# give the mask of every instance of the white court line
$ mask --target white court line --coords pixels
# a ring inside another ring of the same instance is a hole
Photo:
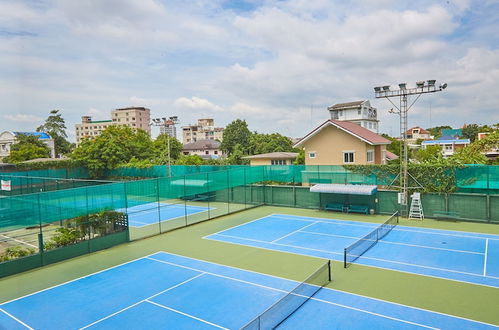
[[[23,244],[36,248],[38,248],[38,246],[31,244],[27,242],[16,239],[2,234],[0,234],[0,236],[1,236],[7,239],[15,241],[19,243]]]
[[[200,318],[194,316],[177,310],[167,306],[157,303],[152,301],[146,300],[146,302],[150,303],[159,307],[169,310],[188,317],[202,322],[215,327],[226,330],[230,330],[229,329],[210,322]]]
[[[484,263],[483,276],[486,276],[487,258],[488,256],[488,244],[489,240],[487,239],[486,241],[484,257]]]
[[[440,268],[429,266],[420,265],[390,260],[370,257],[363,255],[358,257],[361,259],[368,259],[378,261],[383,261],[383,262],[399,264],[408,266],[425,268],[435,270],[445,271],[455,273],[467,275],[471,275],[481,277],[484,275],[473,273],[463,272],[444,268]],[[339,255],[343,255],[343,253],[325,250],[304,247],[287,244],[277,243],[271,243],[266,241],[262,241],[254,239],[243,238],[235,236],[228,235],[222,234],[218,234],[216,235],[232,238],[244,240],[253,241],[261,243],[271,244],[301,249],[315,251],[319,252]],[[486,277],[496,278],[492,276],[488,276]],[[399,271],[394,269],[390,270]],[[245,246],[251,246],[250,244]],[[389,267],[384,269],[390,269]],[[286,250],[282,252],[287,252]],[[477,284],[476,282],[472,284]]]
[[[197,278],[205,274],[204,272],[175,285],[170,287],[155,294],[142,300],[137,302],[122,309],[118,311],[108,315],[81,328],[79,329],[81,330],[85,329],[103,321],[123,312],[140,304],[148,300],[175,288],[180,286]]]
[[[469,232],[452,230],[430,228],[424,227],[414,227],[398,225],[393,229],[399,231],[415,232],[427,234],[450,236],[480,239],[484,239],[488,238],[494,240],[499,240],[499,235],[484,233]],[[314,219],[310,220],[303,219],[301,220],[308,221],[317,221],[325,223],[332,223],[340,225],[350,226],[354,226],[369,227],[369,228],[376,227],[376,225],[381,225],[382,223],[365,222],[352,220],[343,220],[326,218],[303,216],[296,216],[285,214],[271,214],[271,216],[274,216],[292,220],[298,220],[302,218]],[[346,222],[357,222],[360,224],[346,223]],[[498,238],[485,237],[487,236],[493,236]],[[461,233],[463,234],[456,234]],[[464,235],[469,234],[471,235]]]
[[[17,318],[4,310],[1,307],[0,310],[2,312],[16,321],[26,327],[31,330],[35,330],[32,327],[28,326],[28,325]]]
[[[290,291],[288,291],[259,284],[219,274],[204,271],[205,273],[210,275],[244,283],[247,284],[267,289],[280,292],[285,294],[289,294],[293,290],[297,287],[295,287]],[[427,328],[432,328],[427,326],[409,321],[395,318],[385,315],[379,314],[349,306],[345,305],[336,304],[329,302],[329,303],[340,306],[345,308],[363,312],[377,316],[398,321],[405,323],[421,326]],[[148,259],[184,268],[191,270],[198,271],[202,271],[198,269],[162,260],[157,259],[150,257],[146,257]],[[294,293],[294,295],[306,298],[310,297]],[[312,300],[323,301],[316,298],[311,297]],[[273,277],[289,281],[289,280],[283,278],[272,276]],[[302,283],[297,281],[290,281],[293,282],[298,284]],[[235,267],[223,266],[226,267],[240,269],[240,268]],[[270,275],[254,272],[260,274],[270,276]],[[250,271],[244,270],[247,272],[252,272]],[[326,300],[322,302],[327,302]],[[217,265],[219,264],[213,263]]]
[[[301,231],[302,230],[313,225],[317,223],[318,222],[314,222],[312,223],[307,225],[291,232],[283,236],[272,241],[270,242],[273,243],[274,243],[278,241],[294,234]]]
[[[384,240],[380,240],[379,239],[378,244],[392,244],[405,246],[423,248],[435,250],[440,250],[453,252],[464,253],[480,255],[483,255],[483,253],[479,252],[468,251],[451,249],[442,248],[422,245],[412,244]],[[324,233],[308,231],[301,231],[301,232],[305,233],[321,235],[325,236],[338,237],[346,238],[359,239],[358,237],[347,236],[341,235],[337,235]]]
[[[474,320],[458,316],[443,313],[416,307],[406,305],[385,300],[377,298],[374,298],[344,291],[323,287],[323,289],[344,293],[378,301],[386,303],[409,308],[442,315],[450,317],[469,321],[487,325],[496,327],[498,326],[483,322]],[[161,252],[179,257],[196,261],[200,261],[228,268],[236,269],[241,270],[245,272],[249,272],[258,274],[283,280],[297,283],[301,283],[301,282],[277,276],[263,273],[255,271],[251,271],[233,266],[229,266],[214,262],[202,260],[169,252],[161,251]],[[494,288],[498,287],[475,283],[457,280],[453,280],[453,281],[485,286]],[[382,269],[388,269],[386,268],[366,265],[364,266]],[[443,279],[441,277],[437,277],[429,275],[424,275],[426,276],[439,279]],[[324,258],[320,258],[308,255],[305,255],[306,256],[319,259],[324,260]],[[410,274],[414,275],[414,273],[399,271],[401,272]],[[289,253],[299,255],[303,255],[303,254],[288,252]],[[276,250],[271,250],[264,248],[260,248],[267,250],[276,252]],[[231,243],[234,244],[244,246],[248,246],[235,243]],[[180,267],[182,265],[176,264]],[[452,280],[451,278],[446,280]]]
[[[446,280],[469,284],[483,286],[492,288],[497,289],[497,286],[463,280],[455,279],[447,277],[418,273],[407,271],[390,268],[359,263],[358,265],[362,266],[369,267],[386,270],[399,272],[407,274],[420,276],[424,276],[441,280]],[[263,247],[246,244],[232,242],[225,240],[221,238],[203,238],[205,239],[214,240],[220,242],[247,247],[250,247],[269,251],[274,252],[279,252],[291,254],[324,260],[326,258],[303,253],[293,252]],[[343,262],[343,259],[331,259],[339,262]],[[485,276],[488,278],[499,279],[495,277],[489,276]],[[474,275],[480,277],[484,277],[481,275]],[[223,236],[222,234],[218,234],[216,235]],[[442,315],[448,315],[447,313]],[[168,252],[170,254],[174,254],[169,252]]]

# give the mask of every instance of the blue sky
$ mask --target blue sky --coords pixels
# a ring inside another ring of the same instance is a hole
[[[183,126],[203,117],[212,117],[220,127],[237,118],[246,119],[251,130],[279,133],[294,137],[302,136],[329,116],[325,108],[331,104],[367,99],[378,109],[382,132],[398,135],[398,117],[388,114],[391,105],[388,101],[374,99],[373,86],[431,79],[449,83],[445,92],[423,96],[410,111],[409,125],[425,127],[448,124],[457,128],[466,123],[499,123],[499,34],[499,4],[498,0],[398,1],[394,0],[316,1],[303,0],[289,1],[255,0],[221,1],[99,0],[77,1],[52,0],[0,1],[0,96],[2,100],[0,130],[34,130],[53,109],[60,109],[67,123],[69,136],[74,141],[74,126],[82,115],[92,115],[94,119],[108,119],[111,109],[129,106],[145,106],[151,109],[153,117],[178,116]]]

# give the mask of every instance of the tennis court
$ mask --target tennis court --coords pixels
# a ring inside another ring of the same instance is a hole
[[[478,284],[499,288],[499,235],[494,235],[401,226],[396,226],[374,245],[356,259],[355,263],[381,268]],[[379,226],[379,224],[362,222],[277,214],[273,214],[206,236],[205,238],[230,243],[342,261],[344,260],[344,249],[359,240]],[[365,240],[369,244],[373,244]]]
[[[157,203],[148,203],[130,207],[127,209],[118,209],[117,211],[129,213],[128,214],[129,227],[142,227],[164,221],[168,221],[173,219],[207,211],[211,209],[207,207],[187,205],[183,204]]]
[[[211,328],[232,329],[245,327],[249,329],[269,329],[276,325],[284,329],[337,328],[371,329],[373,324],[384,329],[449,328],[498,329],[492,325],[379,300],[321,287],[329,282],[329,266],[326,262],[305,284],[281,278],[212,263],[163,252],[159,252],[75,280],[22,297],[0,305],[0,324],[7,329],[70,328],[123,328],[146,329],[156,328],[195,329]]]

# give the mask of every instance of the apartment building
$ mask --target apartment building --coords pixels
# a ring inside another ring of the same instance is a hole
[[[215,140],[222,141],[224,128],[219,127],[215,127],[214,123],[214,119],[198,119],[197,125],[182,126],[182,132],[183,144],[195,142],[201,140]]]
[[[91,116],[82,116],[82,122],[75,125],[76,135],[76,143],[79,144],[83,138],[92,138],[98,135],[110,125],[118,125],[131,127],[133,129],[141,129],[150,134],[150,109],[142,107],[129,107],[125,108],[119,108],[111,111],[111,119],[107,120],[93,121]]]
[[[160,126],[160,134],[166,134],[171,137],[176,138],[177,136],[176,127],[174,121],[170,119],[163,119],[163,124],[164,125]]]

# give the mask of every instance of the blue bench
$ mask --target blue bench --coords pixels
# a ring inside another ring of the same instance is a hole
[[[330,203],[325,205],[324,209],[330,211],[344,212],[345,206],[343,204],[339,203]]]
[[[347,209],[347,212],[350,213],[358,213],[367,214],[369,213],[369,209],[368,206],[364,205],[349,205]]]

